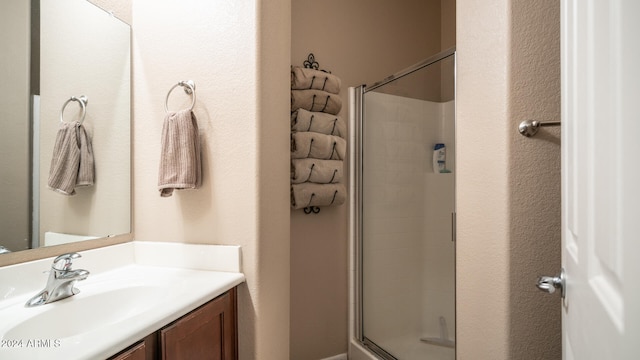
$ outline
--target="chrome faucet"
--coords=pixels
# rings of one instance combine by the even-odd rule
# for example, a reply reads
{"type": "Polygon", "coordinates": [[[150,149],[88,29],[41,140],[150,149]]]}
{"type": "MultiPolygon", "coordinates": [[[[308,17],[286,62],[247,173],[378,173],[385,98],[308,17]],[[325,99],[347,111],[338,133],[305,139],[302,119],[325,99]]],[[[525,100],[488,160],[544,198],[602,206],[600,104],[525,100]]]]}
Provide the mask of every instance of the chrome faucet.
{"type": "Polygon", "coordinates": [[[25,305],[27,307],[32,307],[57,301],[74,295],[79,293],[78,289],[74,287],[76,281],[86,279],[90,272],[86,270],[75,270],[71,269],[73,260],[82,256],[77,253],[68,253],[59,256],[54,259],[46,287],[40,292],[30,299],[25,305]]]}

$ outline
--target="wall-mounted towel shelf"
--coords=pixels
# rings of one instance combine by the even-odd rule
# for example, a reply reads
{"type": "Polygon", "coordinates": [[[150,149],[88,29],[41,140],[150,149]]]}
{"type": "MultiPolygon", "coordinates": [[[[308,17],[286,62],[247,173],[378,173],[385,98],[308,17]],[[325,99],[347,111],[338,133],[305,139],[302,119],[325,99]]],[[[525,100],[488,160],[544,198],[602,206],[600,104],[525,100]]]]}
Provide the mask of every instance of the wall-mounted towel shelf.
{"type": "Polygon", "coordinates": [[[320,212],[320,208],[316,206],[308,206],[310,207],[305,207],[303,210],[305,214],[309,214],[314,213],[316,214],[320,212]]]}
{"type": "Polygon", "coordinates": [[[192,102],[190,108],[192,111],[196,101],[196,95],[195,91],[196,87],[193,80],[188,80],[186,81],[181,81],[171,87],[168,92],[165,99],[165,110],[167,113],[169,112],[168,107],[168,103],[169,97],[172,91],[178,86],[182,86],[185,93],[192,96],[192,102]]]}
{"type": "Polygon", "coordinates": [[[518,130],[520,134],[526,137],[531,137],[537,134],[540,127],[560,126],[561,122],[557,121],[553,122],[543,122],[535,120],[525,120],[520,123],[518,130]]]}
{"type": "Polygon", "coordinates": [[[342,107],[340,95],[341,80],[329,71],[320,69],[320,66],[313,53],[309,53],[307,59],[303,61],[303,67],[295,66],[291,67],[291,185],[291,203],[293,209],[302,209],[305,214],[319,214],[321,207],[342,205],[346,199],[346,189],[342,183],[343,161],[346,156],[346,127],[338,115],[342,107]]]}
{"type": "Polygon", "coordinates": [[[308,57],[306,58],[308,59],[303,62],[303,67],[306,68],[318,70],[327,73],[331,74],[331,71],[319,68],[319,62],[317,62],[313,53],[309,53],[308,57]]]}
{"type": "Polygon", "coordinates": [[[319,70],[319,64],[316,60],[315,62],[315,57],[313,53],[310,53],[308,56],[307,61],[306,59],[303,63],[303,66],[306,68],[310,68],[314,69],[319,70]]]}
{"type": "Polygon", "coordinates": [[[63,118],[64,116],[64,111],[67,105],[72,101],[76,101],[80,104],[82,111],[81,120],[77,122],[81,125],[84,121],[86,114],[86,107],[88,103],[88,99],[86,96],[82,95],[79,97],[72,96],[67,100],[65,101],[61,109],[60,116],[60,123],[64,124],[65,123],[63,118]]]}

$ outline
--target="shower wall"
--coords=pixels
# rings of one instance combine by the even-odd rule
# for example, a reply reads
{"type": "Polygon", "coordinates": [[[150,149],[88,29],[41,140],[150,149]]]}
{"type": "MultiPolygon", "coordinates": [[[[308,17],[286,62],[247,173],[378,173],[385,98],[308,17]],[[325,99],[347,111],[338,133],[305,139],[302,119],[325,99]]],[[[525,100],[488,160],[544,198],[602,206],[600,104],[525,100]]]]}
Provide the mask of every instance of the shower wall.
{"type": "Polygon", "coordinates": [[[366,93],[365,108],[363,195],[366,203],[363,215],[364,300],[363,317],[365,336],[400,359],[421,358],[427,354],[434,359],[453,359],[453,349],[438,347],[420,342],[421,337],[440,337],[439,317],[444,316],[449,328],[449,338],[453,340],[455,319],[454,282],[454,254],[451,230],[454,190],[453,173],[443,174],[432,172],[432,151],[435,143],[448,143],[447,168],[454,170],[454,101],[441,103],[373,92],[366,93]]]}

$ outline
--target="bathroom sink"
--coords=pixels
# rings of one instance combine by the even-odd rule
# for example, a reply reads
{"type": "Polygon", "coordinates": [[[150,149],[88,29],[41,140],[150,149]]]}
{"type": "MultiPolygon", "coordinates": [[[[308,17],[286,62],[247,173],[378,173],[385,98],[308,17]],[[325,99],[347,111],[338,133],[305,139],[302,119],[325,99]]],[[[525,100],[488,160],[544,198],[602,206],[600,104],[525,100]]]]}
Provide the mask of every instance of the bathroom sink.
{"type": "MultiPolygon", "coordinates": [[[[98,327],[114,324],[129,319],[153,306],[161,296],[162,288],[158,286],[135,285],[115,288],[97,289],[99,291],[91,292],[96,286],[83,288],[80,294],[46,305],[33,311],[34,308],[18,309],[28,317],[23,321],[8,329],[2,336],[6,339],[60,339],[78,335],[91,331],[98,327]],[[29,312],[36,313],[30,317],[29,312]]],[[[80,282],[77,287],[82,287],[80,282]]]]}
{"type": "Polygon", "coordinates": [[[72,296],[38,306],[26,307],[26,302],[44,288],[50,275],[42,272],[52,268],[52,259],[44,259],[0,268],[0,359],[23,360],[48,360],[53,359],[80,360],[106,359],[128,347],[244,281],[244,277],[238,267],[240,255],[238,247],[212,247],[208,246],[148,243],[127,243],[88,251],[72,265],[74,269],[87,269],[90,273],[86,280],[77,281],[75,287],[81,291],[72,296]]]}

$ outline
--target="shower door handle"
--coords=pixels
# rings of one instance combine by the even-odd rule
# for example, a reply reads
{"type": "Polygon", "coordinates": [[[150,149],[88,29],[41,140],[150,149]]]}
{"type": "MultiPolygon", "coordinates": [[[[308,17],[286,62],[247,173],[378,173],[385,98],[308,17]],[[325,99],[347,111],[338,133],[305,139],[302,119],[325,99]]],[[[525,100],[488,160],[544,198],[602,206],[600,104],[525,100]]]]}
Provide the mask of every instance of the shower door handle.
{"type": "Polygon", "coordinates": [[[565,286],[566,288],[565,282],[564,269],[562,269],[559,275],[553,277],[549,276],[543,276],[539,277],[536,285],[541,291],[545,291],[552,295],[556,290],[559,289],[561,294],[561,298],[565,298],[565,286]]]}

